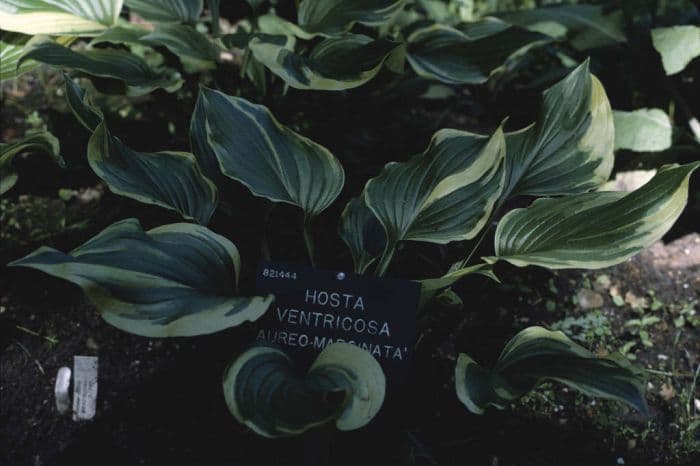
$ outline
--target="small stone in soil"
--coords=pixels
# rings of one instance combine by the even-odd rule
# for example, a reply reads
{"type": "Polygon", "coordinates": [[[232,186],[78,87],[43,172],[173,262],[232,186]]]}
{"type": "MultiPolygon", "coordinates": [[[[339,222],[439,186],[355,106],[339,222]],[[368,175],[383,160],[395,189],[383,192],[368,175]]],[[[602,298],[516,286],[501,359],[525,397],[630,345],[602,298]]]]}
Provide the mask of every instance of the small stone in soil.
{"type": "Polygon", "coordinates": [[[577,294],[578,303],[582,309],[593,309],[602,307],[604,303],[602,295],[594,291],[588,289],[582,288],[577,294]]]}

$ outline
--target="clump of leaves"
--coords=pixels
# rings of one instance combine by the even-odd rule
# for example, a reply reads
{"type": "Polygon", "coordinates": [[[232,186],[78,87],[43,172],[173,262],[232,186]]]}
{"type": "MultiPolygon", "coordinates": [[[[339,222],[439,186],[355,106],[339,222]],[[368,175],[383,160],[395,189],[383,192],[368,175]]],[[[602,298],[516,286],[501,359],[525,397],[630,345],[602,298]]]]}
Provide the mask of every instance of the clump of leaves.
{"type": "MultiPolygon", "coordinates": [[[[520,267],[597,269],[621,263],[661,238],[681,215],[687,201],[689,177],[700,163],[664,165],[648,183],[632,193],[597,191],[611,176],[616,142],[614,116],[604,88],[585,61],[544,92],[537,120],[514,132],[499,126],[486,135],[443,127],[427,142],[425,150],[403,162],[390,162],[345,206],[339,222],[339,234],[350,250],[357,274],[392,275],[403,242],[445,244],[476,239],[477,247],[496,223],[492,254],[477,259],[476,249],[435,276],[414,275],[421,284],[423,305],[459,280],[475,273],[495,278],[493,264],[504,261],[520,267]],[[535,198],[527,207],[509,210],[510,200],[535,198]]],[[[190,223],[175,223],[144,231],[137,219],[120,220],[68,254],[46,246],[10,264],[36,269],[79,285],[107,322],[127,332],[153,337],[190,336],[215,332],[257,319],[268,310],[274,296],[247,296],[237,288],[242,268],[238,247],[206,226],[220,203],[221,182],[238,182],[254,196],[297,207],[310,262],[316,263],[313,221],[337,200],[347,181],[344,167],[330,150],[284,125],[264,106],[202,86],[192,113],[189,152],[167,150],[155,153],[137,152],[115,134],[88,92],[66,77],[66,97],[75,116],[91,135],[87,150],[88,163],[113,193],[173,211],[190,223]]],[[[0,7],[0,26],[26,34],[96,36],[86,49],[73,49],[47,38],[28,39],[16,62],[19,67],[34,61],[117,81],[128,95],[142,95],[158,89],[174,92],[183,82],[178,71],[149,64],[120,45],[152,46],[176,54],[191,69],[219,61],[234,49],[245,50],[240,70],[264,90],[265,69],[296,89],[343,90],[366,84],[384,67],[396,72],[408,64],[418,77],[455,85],[484,83],[527,50],[548,43],[554,36],[533,30],[532,24],[552,15],[553,9],[531,16],[517,14],[457,24],[433,22],[436,11],[413,10],[421,21],[406,19],[407,1],[374,1],[306,0],[300,4],[296,23],[255,9],[252,22],[234,33],[212,38],[190,26],[201,16],[203,2],[167,2],[174,8],[155,8],[155,0],[126,1],[130,10],[155,23],[154,31],[119,23],[120,0],[107,1],[104,8],[90,10],[58,0],[0,7]],[[36,25],[27,20],[39,12],[53,20],[36,25]]],[[[334,345],[325,349],[305,376],[295,373],[283,351],[257,346],[237,358],[225,372],[224,387],[228,407],[237,419],[265,436],[291,435],[331,421],[341,429],[357,429],[371,420],[383,403],[384,377],[375,360],[360,348],[334,345]]],[[[546,380],[560,381],[587,395],[619,400],[645,412],[643,373],[618,354],[599,358],[561,333],[531,326],[508,342],[495,366],[489,371],[462,353],[454,370],[457,396],[471,412],[482,413],[490,405],[500,409],[546,380]]],[[[607,39],[581,34],[581,19],[562,25],[582,50],[607,39]]],[[[608,19],[598,7],[579,9],[570,17],[608,19]]]]}

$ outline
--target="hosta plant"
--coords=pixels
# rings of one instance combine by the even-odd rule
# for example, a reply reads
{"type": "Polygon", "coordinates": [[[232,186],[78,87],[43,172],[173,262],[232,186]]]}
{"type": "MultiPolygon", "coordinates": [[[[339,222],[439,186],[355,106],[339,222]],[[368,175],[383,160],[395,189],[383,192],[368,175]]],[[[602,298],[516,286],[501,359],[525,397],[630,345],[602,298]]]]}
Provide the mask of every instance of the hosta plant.
{"type": "MultiPolygon", "coordinates": [[[[649,183],[631,193],[597,191],[609,178],[614,164],[615,122],[606,92],[585,61],[544,92],[536,120],[519,130],[506,130],[506,122],[485,134],[443,127],[425,142],[425,150],[401,162],[390,162],[366,183],[343,208],[337,231],[350,250],[356,273],[383,277],[395,274],[396,257],[405,241],[444,245],[475,240],[477,247],[495,225],[493,251],[479,258],[475,250],[434,276],[412,276],[421,286],[421,305],[426,313],[434,296],[474,273],[497,279],[493,265],[499,262],[556,269],[574,268],[595,269],[621,263],[661,238],[672,227],[687,202],[689,177],[700,163],[663,166],[649,183]],[[514,199],[526,207],[512,208],[514,199]]],[[[131,148],[132,141],[120,139],[92,94],[66,75],[65,94],[70,109],[91,137],[86,149],[89,166],[114,194],[169,210],[183,221],[145,230],[135,218],[118,221],[70,252],[43,247],[9,265],[33,268],[78,285],[108,323],[124,331],[150,337],[178,337],[209,334],[259,319],[270,307],[276,297],[244,294],[238,286],[242,268],[239,251],[232,241],[206,227],[222,204],[235,205],[235,199],[222,199],[223,186],[234,181],[259,198],[296,207],[310,262],[316,264],[314,220],[337,201],[346,184],[346,168],[329,149],[281,123],[267,107],[204,85],[198,89],[189,127],[190,151],[141,152],[131,148]]],[[[456,85],[484,83],[528,50],[551,41],[552,36],[526,28],[533,20],[520,15],[453,20],[408,1],[303,0],[295,23],[264,11],[253,1],[253,16],[237,30],[220,33],[215,19],[209,35],[192,26],[201,17],[203,2],[126,1],[129,10],[156,24],[151,32],[120,21],[121,2],[99,1],[100,9],[85,10],[68,1],[0,1],[2,27],[19,33],[55,36],[27,38],[14,69],[24,71],[30,63],[42,62],[97,78],[117,79],[129,95],[142,95],[158,88],[173,91],[182,83],[176,71],[151,68],[134,50],[154,46],[173,50],[191,69],[213,66],[235,50],[244,50],[240,70],[265,86],[265,68],[293,89],[338,91],[366,84],[384,68],[401,73],[407,64],[418,77],[456,85]],[[92,36],[86,48],[71,49],[55,38],[92,36]]],[[[321,424],[333,423],[343,431],[365,426],[381,409],[388,381],[374,357],[358,347],[338,343],[325,348],[305,373],[280,348],[258,344],[235,358],[224,374],[223,389],[230,412],[242,423],[266,437],[294,435],[321,424]]],[[[533,326],[517,334],[506,346],[492,369],[486,369],[464,353],[457,360],[454,383],[458,399],[474,414],[491,406],[503,408],[545,380],[559,381],[587,395],[618,400],[645,412],[643,372],[618,355],[597,356],[560,333],[533,326]]],[[[573,18],[603,12],[584,7],[567,16],[573,18]]],[[[567,30],[578,32],[585,21],[572,21],[567,30]]],[[[209,2],[210,18],[217,18],[217,2],[209,2]]]]}

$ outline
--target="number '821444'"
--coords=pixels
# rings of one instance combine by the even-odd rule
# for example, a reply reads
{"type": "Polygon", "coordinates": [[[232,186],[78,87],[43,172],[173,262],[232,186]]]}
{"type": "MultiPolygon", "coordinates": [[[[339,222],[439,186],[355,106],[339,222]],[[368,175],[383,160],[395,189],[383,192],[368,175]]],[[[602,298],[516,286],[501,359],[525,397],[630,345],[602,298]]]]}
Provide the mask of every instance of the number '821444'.
{"type": "Polygon", "coordinates": [[[271,278],[286,279],[297,280],[297,273],[288,271],[265,268],[262,272],[263,276],[271,278]]]}

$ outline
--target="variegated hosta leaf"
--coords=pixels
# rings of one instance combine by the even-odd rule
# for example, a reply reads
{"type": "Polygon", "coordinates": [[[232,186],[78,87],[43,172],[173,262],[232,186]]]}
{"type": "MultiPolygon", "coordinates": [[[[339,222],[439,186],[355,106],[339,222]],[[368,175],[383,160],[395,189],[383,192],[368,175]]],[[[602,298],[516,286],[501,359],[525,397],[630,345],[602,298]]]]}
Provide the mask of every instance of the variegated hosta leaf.
{"type": "Polygon", "coordinates": [[[328,346],[319,354],[306,375],[300,374],[289,357],[280,348],[264,345],[254,346],[239,356],[225,371],[223,382],[224,395],[230,411],[238,421],[246,425],[259,434],[268,437],[280,437],[299,434],[313,427],[332,422],[341,430],[354,430],[366,425],[377,414],[383,403],[385,391],[385,379],[380,365],[368,352],[356,346],[345,343],[335,343],[328,346]]]}
{"type": "Polygon", "coordinates": [[[106,182],[112,192],[149,204],[157,205],[177,212],[187,219],[193,219],[201,224],[207,224],[217,205],[217,189],[213,182],[203,174],[195,157],[191,153],[168,151],[153,153],[145,153],[134,151],[110,134],[100,110],[91,103],[87,92],[66,76],[66,94],[69,106],[78,120],[93,133],[88,144],[88,162],[95,173],[106,182]]]}
{"type": "Polygon", "coordinates": [[[615,149],[623,149],[642,152],[651,151],[662,151],[671,147],[672,141],[673,126],[669,117],[663,110],[654,108],[630,111],[613,111],[615,130],[615,149]]]}
{"type": "Polygon", "coordinates": [[[558,198],[537,199],[529,208],[513,210],[504,216],[497,227],[495,238],[496,256],[488,261],[505,260],[517,266],[537,265],[551,269],[572,268],[594,269],[610,266],[621,262],[650,246],[668,231],[684,209],[687,201],[689,176],[700,164],[696,162],[691,164],[665,166],[645,185],[632,193],[614,192],[587,193],[558,198]]]}
{"type": "Polygon", "coordinates": [[[136,13],[140,16],[149,21],[166,22],[185,22],[192,23],[197,21],[201,14],[203,9],[203,0],[126,0],[126,4],[132,12],[136,13]]]}
{"type": "Polygon", "coordinates": [[[344,183],[344,172],[338,160],[324,147],[280,124],[266,107],[253,104],[242,98],[234,97],[203,87],[199,94],[203,99],[208,141],[217,158],[223,174],[244,184],[254,195],[266,198],[274,202],[286,202],[302,208],[308,218],[321,212],[332,203],[340,192],[344,183]]]}
{"type": "Polygon", "coordinates": [[[20,60],[20,64],[25,60],[31,59],[63,69],[74,69],[94,76],[115,79],[124,83],[128,95],[136,96],[148,93],[158,88],[162,88],[169,92],[174,92],[183,84],[178,73],[168,69],[157,72],[149,67],[143,59],[125,50],[109,49],[92,49],[78,52],[49,41],[43,41],[30,48],[20,60]]]}
{"type": "Polygon", "coordinates": [[[339,234],[343,240],[350,248],[356,273],[364,274],[370,265],[379,257],[386,245],[386,234],[381,224],[365,203],[362,196],[349,201],[342,213],[339,230],[339,234]]]}
{"type": "Polygon", "coordinates": [[[155,30],[151,31],[141,27],[121,25],[107,30],[93,39],[91,45],[107,42],[112,43],[138,44],[153,47],[164,46],[180,59],[188,73],[208,69],[213,69],[220,53],[220,48],[193,27],[188,25],[171,23],[161,23],[156,26],[155,30]]]}
{"type": "Polygon", "coordinates": [[[105,181],[112,192],[149,204],[153,204],[176,211],[185,218],[192,219],[201,224],[207,224],[216,207],[217,190],[213,182],[203,175],[193,155],[185,152],[166,151],[154,153],[143,153],[132,150],[110,134],[103,121],[95,130],[88,144],[88,161],[94,172],[105,181]]]}
{"type": "Polygon", "coordinates": [[[60,148],[58,139],[50,133],[46,131],[41,131],[27,134],[21,139],[11,143],[0,143],[0,195],[4,194],[12,188],[17,182],[18,175],[12,166],[12,162],[15,156],[24,152],[42,152],[51,155],[60,167],[65,167],[65,162],[59,153],[60,148]]]}
{"type": "Polygon", "coordinates": [[[0,29],[33,35],[37,34],[58,35],[89,35],[97,33],[116,23],[123,5],[123,0],[0,0],[0,29]]]}
{"type": "Polygon", "coordinates": [[[654,47],[661,56],[664,69],[667,75],[672,75],[683,71],[690,62],[700,55],[700,27],[691,25],[657,28],[651,31],[652,39],[654,47]]]}
{"type": "Polygon", "coordinates": [[[194,110],[190,122],[190,145],[193,153],[203,173],[217,184],[222,175],[217,157],[208,142],[207,135],[205,105],[201,91],[198,95],[194,110]]]}
{"type": "Polygon", "coordinates": [[[548,38],[538,33],[515,27],[494,19],[488,19],[475,23],[471,23],[464,31],[444,25],[436,24],[416,29],[408,37],[408,60],[415,72],[420,76],[451,84],[474,84],[486,82],[492,75],[504,67],[506,61],[516,53],[547,42],[548,38]]]}
{"type": "Polygon", "coordinates": [[[608,5],[560,5],[554,6],[516,11],[498,15],[505,21],[559,38],[560,35],[568,35],[570,43],[578,50],[584,50],[609,45],[613,45],[626,42],[626,38],[624,30],[625,24],[623,13],[620,9],[608,13],[608,5]],[[556,30],[556,34],[551,33],[556,30]]]}
{"type": "Polygon", "coordinates": [[[401,240],[424,241],[443,244],[454,241],[471,239],[481,230],[488,218],[503,186],[503,172],[501,167],[505,152],[505,142],[500,127],[490,138],[463,131],[444,129],[435,133],[426,151],[404,163],[388,163],[379,175],[368,182],[364,190],[365,202],[382,224],[386,232],[389,246],[401,240]]]}
{"type": "Polygon", "coordinates": [[[179,58],[189,72],[215,68],[221,50],[203,34],[197,31],[194,27],[181,24],[159,24],[154,31],[145,36],[141,37],[140,41],[145,44],[153,46],[164,46],[179,58]]]}
{"type": "MultiPolygon", "coordinates": [[[[27,50],[31,36],[12,32],[1,31],[0,36],[0,81],[17,78],[16,77],[41,65],[33,60],[25,60],[18,66],[19,61],[27,50]]],[[[58,44],[65,45],[70,44],[75,38],[68,36],[63,36],[55,39],[58,44]]]]}
{"type": "Polygon", "coordinates": [[[130,44],[138,44],[141,38],[145,36],[152,31],[140,26],[127,23],[121,23],[118,25],[110,28],[104,31],[90,40],[89,46],[92,46],[103,43],[130,44]]]}
{"type": "Polygon", "coordinates": [[[68,76],[64,74],[65,91],[68,105],[76,119],[87,129],[91,132],[94,132],[98,125],[102,122],[104,118],[100,110],[91,102],[89,94],[68,76]]]}
{"type": "Polygon", "coordinates": [[[291,49],[296,41],[296,38],[308,40],[318,36],[318,34],[308,32],[296,24],[281,17],[273,13],[269,13],[258,17],[258,29],[262,34],[274,36],[275,35],[280,35],[288,37],[288,47],[291,49]]]}
{"type": "Polygon", "coordinates": [[[614,145],[615,135],[612,111],[603,86],[596,77],[589,73],[587,61],[561,81],[545,91],[538,121],[519,131],[506,134],[507,152],[505,167],[507,180],[504,198],[520,195],[544,196],[579,193],[593,190],[608,180],[614,163],[614,145]]]}
{"type": "Polygon", "coordinates": [[[240,258],[235,245],[225,238],[202,226],[182,223],[166,225],[144,232],[137,219],[129,219],[113,224],[85,243],[67,254],[48,247],[43,247],[9,265],[33,268],[79,285],[107,322],[124,331],[148,337],[189,336],[212,333],[259,318],[271,304],[273,297],[241,297],[237,295],[237,284],[240,271],[240,258]]]}
{"type": "Polygon", "coordinates": [[[298,25],[310,33],[320,33],[326,35],[334,35],[348,31],[356,22],[368,26],[379,26],[387,22],[404,7],[405,0],[303,0],[298,11],[298,25]]]}
{"type": "Polygon", "coordinates": [[[392,41],[382,39],[374,40],[366,36],[357,34],[346,34],[341,36],[327,39],[318,44],[307,57],[289,50],[280,36],[257,36],[250,41],[249,46],[255,57],[294,89],[343,90],[360,86],[376,76],[385,61],[400,44],[392,41]]]}
{"type": "Polygon", "coordinates": [[[648,412],[644,396],[645,386],[644,371],[633,366],[620,354],[600,358],[572,341],[559,331],[550,331],[540,327],[529,327],[513,337],[503,350],[493,370],[484,369],[466,354],[460,354],[455,370],[455,384],[458,398],[472,413],[482,414],[489,405],[500,409],[534,389],[541,381],[550,380],[559,382],[590,396],[621,401],[644,413],[648,412]]]}

